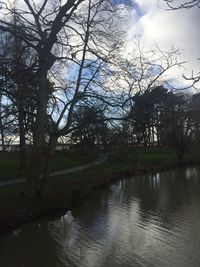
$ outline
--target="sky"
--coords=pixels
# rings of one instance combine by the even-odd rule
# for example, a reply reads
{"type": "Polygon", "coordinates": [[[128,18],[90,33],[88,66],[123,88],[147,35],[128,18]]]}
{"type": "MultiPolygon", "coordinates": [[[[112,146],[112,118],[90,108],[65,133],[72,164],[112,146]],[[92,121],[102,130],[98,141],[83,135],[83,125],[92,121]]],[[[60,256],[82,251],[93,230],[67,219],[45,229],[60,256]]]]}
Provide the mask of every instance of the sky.
{"type": "Polygon", "coordinates": [[[181,55],[181,60],[186,61],[185,68],[174,71],[173,75],[182,75],[183,73],[187,76],[191,76],[192,72],[196,73],[200,72],[200,59],[198,62],[197,58],[200,57],[200,32],[199,28],[200,24],[200,8],[185,9],[177,10],[167,10],[166,4],[161,0],[132,0],[134,5],[130,6],[130,0],[128,0],[127,5],[132,8],[129,10],[130,14],[128,34],[128,39],[134,38],[134,35],[141,35],[141,42],[145,48],[150,48],[156,43],[161,49],[168,50],[173,46],[176,48],[180,49],[181,55]]]}
{"type": "MultiPolygon", "coordinates": [[[[199,28],[200,22],[200,8],[195,7],[191,9],[184,9],[173,11],[167,10],[167,6],[164,2],[164,0],[113,0],[115,4],[125,6],[126,10],[123,15],[127,16],[127,25],[121,27],[126,27],[128,41],[131,40],[129,45],[132,45],[136,35],[141,35],[141,43],[145,49],[150,49],[156,44],[163,50],[169,50],[172,46],[179,49],[182,55],[180,59],[182,61],[187,61],[183,68],[175,69],[169,74],[175,77],[180,77],[184,74],[188,77],[192,76],[192,71],[196,76],[200,71],[200,60],[197,60],[198,56],[200,59],[200,32],[199,28]]],[[[181,80],[181,83],[187,84],[185,80],[181,80]]],[[[25,1],[18,0],[19,4],[25,1]]],[[[38,0],[34,0],[35,3],[40,1],[38,0]]]]}

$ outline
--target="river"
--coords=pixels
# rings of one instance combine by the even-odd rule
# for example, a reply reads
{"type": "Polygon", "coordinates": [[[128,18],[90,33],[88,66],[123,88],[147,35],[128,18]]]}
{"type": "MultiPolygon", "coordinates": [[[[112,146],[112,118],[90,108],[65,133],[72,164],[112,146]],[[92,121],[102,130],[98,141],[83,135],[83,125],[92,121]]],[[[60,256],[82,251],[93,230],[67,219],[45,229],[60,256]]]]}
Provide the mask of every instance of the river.
{"type": "Polygon", "coordinates": [[[168,267],[200,267],[200,168],[188,168],[186,169],[178,169],[153,175],[147,175],[119,181],[98,191],[79,207],[75,208],[64,216],[58,217],[44,218],[24,225],[19,229],[0,239],[0,267],[64,267],[68,266],[87,267],[168,267]]]}

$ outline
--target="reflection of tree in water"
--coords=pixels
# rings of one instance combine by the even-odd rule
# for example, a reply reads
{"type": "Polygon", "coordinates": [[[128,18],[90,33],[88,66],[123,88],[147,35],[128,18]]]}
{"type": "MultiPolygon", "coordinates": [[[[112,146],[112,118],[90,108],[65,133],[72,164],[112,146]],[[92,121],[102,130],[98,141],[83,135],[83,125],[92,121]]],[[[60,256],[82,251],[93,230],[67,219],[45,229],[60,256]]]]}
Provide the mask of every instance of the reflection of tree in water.
{"type": "Polygon", "coordinates": [[[1,266],[6,267],[13,267],[24,266],[35,267],[35,266],[39,267],[43,266],[54,267],[56,266],[57,254],[57,249],[56,251],[57,244],[56,240],[50,235],[49,230],[49,225],[47,221],[39,219],[39,221],[35,221],[31,223],[25,224],[20,230],[14,231],[12,235],[8,238],[4,240],[1,240],[0,246],[0,250],[1,266]]]}
{"type": "MultiPolygon", "coordinates": [[[[161,238],[167,238],[167,234],[164,229],[172,229],[176,225],[177,221],[181,221],[185,214],[184,210],[186,206],[190,205],[192,200],[192,193],[195,188],[199,187],[199,182],[195,175],[195,171],[192,172],[194,177],[183,169],[180,169],[176,171],[164,172],[160,174],[135,178],[133,179],[120,181],[97,192],[80,207],[73,210],[73,214],[75,218],[75,229],[73,235],[74,241],[70,244],[70,238],[63,238],[63,243],[60,247],[60,254],[62,259],[66,262],[70,261],[78,267],[81,260],[85,266],[107,266],[108,262],[113,264],[109,266],[131,266],[132,263],[138,264],[137,259],[141,260],[140,253],[143,251],[148,254],[145,250],[145,246],[151,250],[151,244],[149,242],[161,242],[156,239],[155,235],[161,238]],[[130,258],[124,257],[124,255],[132,255],[130,258]],[[156,230],[157,226],[162,228],[156,230]]],[[[150,264],[149,261],[142,266],[150,264]]]]}
{"type": "MultiPolygon", "coordinates": [[[[68,249],[73,258],[72,260],[75,262],[74,254],[78,253],[82,263],[84,263],[86,267],[87,263],[90,259],[92,265],[87,265],[90,266],[105,266],[106,262],[114,262],[113,255],[123,255],[124,248],[129,244],[133,245],[132,249],[134,249],[134,242],[131,241],[133,237],[131,231],[130,232],[132,221],[130,217],[128,205],[132,202],[126,194],[127,185],[125,179],[103,189],[103,191],[98,191],[87,201],[80,207],[73,210],[73,214],[75,217],[75,222],[78,224],[81,231],[76,235],[76,241],[68,249]]],[[[123,262],[124,266],[128,266],[127,259],[124,257],[123,262]]],[[[121,263],[122,259],[120,259],[121,263]]]]}
{"type": "MultiPolygon", "coordinates": [[[[67,216],[57,217],[49,219],[43,219],[24,226],[21,231],[15,233],[11,238],[0,243],[1,262],[3,267],[9,267],[24,266],[34,267],[46,266],[50,267],[81,266],[93,267],[106,266],[151,266],[150,259],[157,261],[159,257],[158,254],[161,249],[162,253],[172,253],[172,257],[176,258],[177,253],[186,257],[181,261],[186,260],[189,267],[190,257],[186,255],[194,255],[194,252],[199,249],[199,244],[198,231],[199,231],[200,189],[199,170],[195,168],[191,168],[186,170],[180,169],[153,175],[136,177],[128,180],[122,180],[100,190],[96,190],[92,196],[79,207],[73,209],[72,214],[74,218],[72,222],[68,221],[67,216]],[[179,248],[175,256],[171,250],[172,245],[179,248]],[[188,248],[187,240],[192,241],[193,245],[188,248]],[[180,248],[180,240],[185,240],[182,245],[180,248]],[[7,253],[5,247],[11,247],[7,253]],[[8,256],[12,250],[12,257],[8,256]],[[177,236],[177,231],[181,235],[177,236]],[[27,246],[31,242],[31,246],[27,246]],[[158,245],[160,250],[157,250],[158,245]]],[[[198,261],[198,253],[194,259],[198,261]]]]}
{"type": "MultiPolygon", "coordinates": [[[[186,169],[180,169],[167,172],[163,172],[159,174],[140,177],[134,180],[135,181],[135,185],[132,192],[140,201],[141,215],[142,219],[147,222],[151,220],[152,216],[156,215],[160,218],[162,223],[173,223],[170,218],[169,213],[172,218],[176,212],[180,212],[184,207],[186,205],[190,205],[192,198],[194,190],[198,190],[195,188],[199,188],[200,181],[197,179],[190,179],[186,178],[191,175],[186,176],[186,169]]],[[[190,169],[187,169],[188,173],[190,169]]],[[[194,169],[192,173],[195,173],[194,169]]]]}
{"type": "MultiPolygon", "coordinates": [[[[96,190],[92,196],[79,207],[73,209],[73,212],[74,216],[78,215],[78,222],[81,227],[88,227],[90,224],[92,228],[96,224],[100,225],[99,224],[100,220],[104,225],[105,223],[104,227],[107,223],[106,219],[107,221],[108,214],[110,211],[110,205],[111,205],[116,201],[118,206],[119,204],[125,202],[125,199],[128,203],[130,197],[126,195],[127,180],[122,180],[120,181],[115,183],[110,186],[103,187],[101,190],[96,190]],[[103,212],[103,216],[102,218],[102,214],[103,212]],[[103,222],[101,221],[104,220],[103,222]]],[[[105,228],[104,231],[105,233],[105,228]]]]}
{"type": "MultiPolygon", "coordinates": [[[[79,225],[84,228],[87,227],[91,227],[91,230],[94,226],[95,228],[95,224],[97,225],[101,224],[99,222],[103,223],[106,227],[107,222],[106,220],[107,216],[109,201],[109,197],[112,192],[110,187],[106,187],[101,190],[95,190],[94,194],[90,196],[88,200],[87,200],[80,206],[73,209],[73,214],[76,218],[77,215],[77,220],[79,225]],[[104,215],[102,218],[102,211],[104,215]]],[[[106,229],[104,229],[104,232],[106,232],[106,229]]],[[[101,235],[105,233],[100,233],[101,235]]]]}

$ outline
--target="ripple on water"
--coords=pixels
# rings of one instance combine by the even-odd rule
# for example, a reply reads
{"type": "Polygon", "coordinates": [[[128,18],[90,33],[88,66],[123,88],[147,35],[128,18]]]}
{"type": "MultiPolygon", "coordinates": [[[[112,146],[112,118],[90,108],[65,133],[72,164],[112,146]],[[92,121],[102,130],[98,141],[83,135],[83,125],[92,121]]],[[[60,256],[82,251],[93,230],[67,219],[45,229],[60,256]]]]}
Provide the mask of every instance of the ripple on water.
{"type": "Polygon", "coordinates": [[[200,187],[199,168],[188,170],[178,170],[126,180],[122,180],[99,192],[81,206],[72,211],[73,220],[69,221],[65,216],[60,218],[44,219],[26,225],[0,241],[0,258],[2,267],[64,267],[68,266],[87,267],[200,267],[200,236],[199,232],[200,226],[200,187]]]}

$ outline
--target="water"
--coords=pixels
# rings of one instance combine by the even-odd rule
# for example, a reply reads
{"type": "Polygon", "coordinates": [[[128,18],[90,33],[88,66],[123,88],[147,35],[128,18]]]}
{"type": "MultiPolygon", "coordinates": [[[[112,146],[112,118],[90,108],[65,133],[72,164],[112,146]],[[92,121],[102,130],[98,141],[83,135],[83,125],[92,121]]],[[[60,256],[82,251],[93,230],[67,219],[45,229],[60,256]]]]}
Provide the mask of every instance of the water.
{"type": "Polygon", "coordinates": [[[63,267],[67,266],[94,267],[138,267],[142,266],[149,267],[157,266],[162,267],[200,267],[200,168],[190,168],[185,170],[175,170],[151,176],[144,176],[118,182],[101,191],[97,191],[94,196],[65,216],[39,220],[25,225],[16,231],[0,240],[0,267],[63,267]]]}

